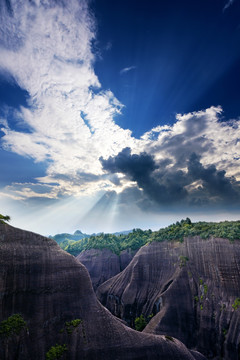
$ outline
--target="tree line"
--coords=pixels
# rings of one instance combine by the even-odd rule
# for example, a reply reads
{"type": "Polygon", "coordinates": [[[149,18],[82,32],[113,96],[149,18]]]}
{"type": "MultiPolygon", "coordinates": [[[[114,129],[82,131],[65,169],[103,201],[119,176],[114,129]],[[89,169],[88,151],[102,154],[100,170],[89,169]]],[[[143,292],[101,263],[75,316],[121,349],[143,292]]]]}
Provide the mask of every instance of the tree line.
{"type": "Polygon", "coordinates": [[[77,255],[84,250],[92,249],[109,249],[118,256],[122,250],[129,249],[136,250],[144,245],[153,241],[178,241],[183,242],[184,238],[198,236],[204,239],[212,237],[229,239],[230,241],[239,240],[240,238],[240,221],[208,222],[198,222],[194,223],[188,218],[186,218],[158,231],[135,229],[127,235],[123,234],[120,235],[108,234],[103,233],[71,243],[65,242],[62,247],[66,251],[76,256],[77,255]]]}

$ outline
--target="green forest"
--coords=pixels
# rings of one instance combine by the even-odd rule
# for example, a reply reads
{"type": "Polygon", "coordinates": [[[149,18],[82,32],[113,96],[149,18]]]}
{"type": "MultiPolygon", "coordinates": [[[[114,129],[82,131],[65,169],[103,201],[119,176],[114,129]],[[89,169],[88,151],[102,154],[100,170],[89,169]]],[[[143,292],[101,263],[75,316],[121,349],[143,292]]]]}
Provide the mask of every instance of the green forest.
{"type": "Polygon", "coordinates": [[[106,234],[102,233],[98,235],[93,235],[88,238],[84,238],[78,241],[68,240],[67,239],[62,243],[60,245],[64,250],[75,256],[84,250],[91,249],[102,249],[106,248],[119,255],[122,250],[129,249],[136,250],[144,245],[153,241],[178,241],[182,242],[187,237],[199,236],[204,239],[212,237],[222,238],[226,238],[231,241],[240,240],[240,221],[208,222],[199,222],[193,223],[188,217],[186,219],[156,231],[149,230],[133,229],[133,231],[127,234],[116,235],[112,234],[106,234]]]}

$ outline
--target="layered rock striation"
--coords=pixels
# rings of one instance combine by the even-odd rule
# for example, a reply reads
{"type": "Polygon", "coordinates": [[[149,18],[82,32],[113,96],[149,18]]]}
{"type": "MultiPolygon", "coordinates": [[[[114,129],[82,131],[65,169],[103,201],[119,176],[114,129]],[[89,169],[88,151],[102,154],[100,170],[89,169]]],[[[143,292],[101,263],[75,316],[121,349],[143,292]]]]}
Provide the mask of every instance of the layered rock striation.
{"type": "Polygon", "coordinates": [[[72,360],[80,359],[95,360],[166,359],[192,360],[202,358],[200,354],[192,353],[178,340],[162,336],[139,333],[125,326],[97,301],[86,268],[72,256],[66,253],[52,240],[30,232],[20,230],[4,224],[0,224],[0,324],[14,314],[20,314],[28,326],[19,333],[8,335],[1,330],[0,335],[0,358],[4,360],[14,359],[18,360],[29,359],[43,360],[51,347],[57,344],[66,347],[63,358],[72,360]]]}
{"type": "Polygon", "coordinates": [[[123,272],[108,280],[97,289],[97,295],[99,299],[113,314],[126,321],[133,327],[135,317],[143,314],[147,320],[151,319],[145,329],[144,333],[165,334],[179,338],[188,348],[197,349],[211,359],[238,360],[240,355],[240,242],[213,238],[206,240],[197,237],[185,239],[183,243],[177,242],[154,242],[141,248],[127,267],[123,272]]]}

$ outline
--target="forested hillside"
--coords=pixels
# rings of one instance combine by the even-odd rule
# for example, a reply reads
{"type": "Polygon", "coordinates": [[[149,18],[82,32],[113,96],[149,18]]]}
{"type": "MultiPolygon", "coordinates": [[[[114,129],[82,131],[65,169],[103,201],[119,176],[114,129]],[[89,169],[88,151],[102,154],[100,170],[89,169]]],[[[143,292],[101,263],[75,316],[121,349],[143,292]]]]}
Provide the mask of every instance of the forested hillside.
{"type": "Polygon", "coordinates": [[[65,244],[61,244],[63,249],[72,254],[75,255],[79,254],[82,250],[97,249],[101,249],[106,248],[117,254],[126,249],[136,250],[144,245],[153,241],[161,241],[168,240],[183,241],[185,237],[199,236],[204,239],[212,237],[219,238],[225,238],[232,241],[240,239],[240,221],[208,222],[200,222],[192,223],[190,219],[188,218],[157,231],[134,229],[131,233],[118,235],[110,234],[102,234],[85,238],[75,242],[65,244]]]}

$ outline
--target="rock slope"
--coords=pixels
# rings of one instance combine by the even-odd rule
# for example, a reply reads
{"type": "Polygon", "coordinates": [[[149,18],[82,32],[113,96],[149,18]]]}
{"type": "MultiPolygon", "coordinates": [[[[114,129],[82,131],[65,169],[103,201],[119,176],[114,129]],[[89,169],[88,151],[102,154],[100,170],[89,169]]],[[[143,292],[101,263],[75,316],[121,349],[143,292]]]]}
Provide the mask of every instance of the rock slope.
{"type": "Polygon", "coordinates": [[[114,276],[123,270],[130,262],[136,253],[136,251],[130,249],[122,251],[119,256],[115,254],[107,248],[102,250],[98,249],[92,249],[86,250],[81,252],[76,258],[85,266],[89,272],[94,290],[96,290],[98,286],[110,278],[114,276]]]}
{"type": "Polygon", "coordinates": [[[237,304],[240,296],[240,242],[213,238],[206,240],[197,237],[185,239],[184,243],[176,242],[154,242],[141,248],[128,266],[123,272],[108,280],[97,289],[97,295],[100,301],[115,315],[133,325],[134,319],[142,313],[147,320],[149,315],[155,315],[144,330],[145,333],[162,334],[164,333],[179,339],[188,347],[197,349],[211,359],[238,360],[240,355],[240,308],[237,304]]]}
{"type": "Polygon", "coordinates": [[[57,344],[62,345],[66,344],[67,350],[64,354],[64,359],[106,360],[159,359],[163,360],[180,359],[186,360],[201,359],[201,355],[189,352],[185,346],[177,340],[155,335],[139,333],[125,326],[105,309],[97,300],[91,285],[89,275],[85,267],[72,256],[62,251],[55,241],[30,232],[20,230],[5,224],[0,224],[0,343],[0,359],[5,360],[14,359],[18,360],[29,359],[42,360],[46,358],[46,352],[53,346],[57,344]],[[17,334],[7,337],[2,331],[1,324],[13,314],[20,314],[27,324],[27,329],[17,334]],[[73,325],[75,319],[80,319],[77,324],[73,325]]]}

